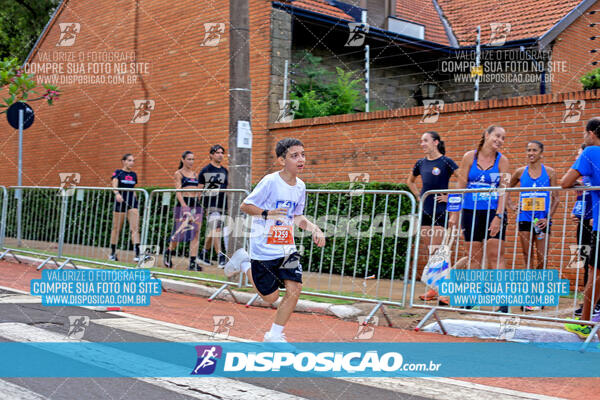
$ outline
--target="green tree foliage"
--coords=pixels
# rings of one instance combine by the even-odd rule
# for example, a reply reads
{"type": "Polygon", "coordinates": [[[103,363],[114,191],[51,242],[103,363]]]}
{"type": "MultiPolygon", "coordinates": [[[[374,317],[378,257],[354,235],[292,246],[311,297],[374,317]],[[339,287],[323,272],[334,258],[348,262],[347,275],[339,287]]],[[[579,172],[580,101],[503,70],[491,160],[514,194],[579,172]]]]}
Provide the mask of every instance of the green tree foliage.
{"type": "Polygon", "coordinates": [[[582,76],[580,80],[583,86],[584,91],[585,90],[589,90],[596,89],[600,88],[600,68],[594,70],[589,72],[583,76],[582,76]]]}
{"type": "Polygon", "coordinates": [[[300,77],[293,88],[289,98],[299,101],[298,109],[295,113],[295,118],[310,118],[323,116],[353,113],[364,109],[362,102],[360,85],[363,80],[362,78],[356,78],[357,72],[353,71],[347,71],[337,66],[335,74],[321,66],[322,58],[305,51],[301,57],[304,66],[298,70],[300,77]]]}
{"type": "Polygon", "coordinates": [[[60,90],[55,86],[50,84],[42,84],[43,92],[36,91],[37,85],[32,74],[27,74],[20,68],[18,60],[15,58],[10,59],[6,58],[0,62],[0,96],[2,100],[0,107],[5,109],[0,114],[5,113],[7,108],[14,103],[20,101],[29,101],[46,100],[49,105],[53,104],[54,99],[58,98],[60,94],[60,90]],[[31,95],[40,95],[35,97],[31,95]]]}
{"type": "Polygon", "coordinates": [[[26,58],[49,19],[59,3],[59,0],[0,0],[0,59],[9,58],[16,58],[20,64],[24,63],[26,58]]]}

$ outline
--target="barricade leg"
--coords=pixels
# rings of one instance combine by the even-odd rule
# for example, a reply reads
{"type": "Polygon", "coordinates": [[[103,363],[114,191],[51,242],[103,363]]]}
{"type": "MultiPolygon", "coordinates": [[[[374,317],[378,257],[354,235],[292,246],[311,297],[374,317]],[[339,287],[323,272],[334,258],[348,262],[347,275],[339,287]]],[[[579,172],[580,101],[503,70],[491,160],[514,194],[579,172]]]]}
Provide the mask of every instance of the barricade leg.
{"type": "Polygon", "coordinates": [[[371,319],[380,308],[387,322],[389,327],[393,326],[392,322],[382,302],[378,302],[365,319],[363,323],[363,325],[367,325],[371,319]]]}
{"type": "Polygon", "coordinates": [[[446,331],[440,318],[438,317],[437,313],[437,309],[438,308],[434,307],[425,316],[414,329],[415,331],[419,331],[422,327],[432,315],[436,320],[441,330],[444,335],[447,335],[447,331],[446,331]]]}
{"type": "Polygon", "coordinates": [[[246,304],[246,306],[247,308],[251,306],[259,297],[258,293],[257,295],[256,293],[246,304]]]}
{"type": "Polygon", "coordinates": [[[594,336],[598,335],[599,341],[600,339],[600,333],[599,328],[600,330],[600,325],[595,325],[592,330],[589,336],[588,336],[580,349],[580,352],[585,352],[586,349],[591,342],[594,337],[594,336]]]}
{"type": "Polygon", "coordinates": [[[18,263],[22,263],[22,262],[14,253],[14,252],[8,249],[1,254],[0,255],[0,260],[1,260],[8,254],[10,254],[18,263]]]}
{"type": "Polygon", "coordinates": [[[54,258],[55,257],[51,257],[53,256],[49,257],[45,260],[38,266],[36,270],[41,270],[47,263],[51,261],[55,264],[58,269],[59,265],[54,258]]]}
{"type": "Polygon", "coordinates": [[[78,267],[72,262],[70,258],[67,258],[58,268],[59,270],[66,266],[67,264],[71,264],[71,265],[74,269],[78,269],[78,267]]]}
{"type": "Polygon", "coordinates": [[[210,302],[216,298],[225,290],[227,290],[230,294],[234,300],[234,302],[238,303],[237,299],[235,295],[231,289],[230,290],[229,284],[223,284],[218,290],[209,297],[208,302],[210,302]]]}

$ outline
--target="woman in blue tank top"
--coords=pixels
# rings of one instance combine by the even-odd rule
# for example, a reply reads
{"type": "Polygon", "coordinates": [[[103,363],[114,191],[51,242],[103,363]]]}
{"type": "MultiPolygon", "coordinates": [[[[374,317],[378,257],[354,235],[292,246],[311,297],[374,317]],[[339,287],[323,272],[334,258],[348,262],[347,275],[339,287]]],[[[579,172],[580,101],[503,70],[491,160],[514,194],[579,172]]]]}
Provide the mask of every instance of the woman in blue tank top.
{"type": "MultiPolygon", "coordinates": [[[[172,257],[175,253],[176,248],[178,243],[182,241],[190,241],[189,256],[189,270],[196,270],[201,271],[202,267],[196,264],[196,257],[198,253],[199,242],[200,220],[202,216],[202,211],[198,203],[197,192],[176,192],[176,197],[177,201],[175,206],[174,213],[175,223],[168,247],[165,251],[163,257],[163,263],[168,268],[172,268],[172,257]]],[[[179,166],[179,169],[175,172],[174,181],[176,189],[198,189],[199,182],[198,177],[193,168],[194,162],[194,154],[190,151],[185,151],[182,155],[179,166]]]]}
{"type": "MultiPolygon", "coordinates": [[[[519,193],[519,203],[511,208],[518,212],[518,223],[519,237],[523,253],[524,260],[527,270],[534,265],[538,269],[542,269],[544,265],[546,241],[549,241],[551,218],[556,211],[559,203],[558,192],[540,191],[534,191],[528,192],[524,191],[519,193]],[[537,264],[533,263],[534,253],[537,253],[537,264]]],[[[541,142],[534,140],[527,143],[527,157],[528,165],[518,168],[511,178],[510,187],[519,186],[523,188],[530,187],[546,187],[553,186],[556,182],[554,169],[542,164],[544,146],[541,142]]]]}
{"type": "MultiPolygon", "coordinates": [[[[463,197],[462,214],[462,227],[466,244],[466,249],[469,255],[469,268],[481,268],[485,260],[486,268],[505,268],[504,249],[503,243],[507,221],[505,215],[505,196],[502,190],[493,190],[497,188],[505,188],[508,183],[509,160],[499,152],[505,140],[505,131],[502,127],[492,125],[485,130],[480,140],[477,150],[468,151],[463,157],[459,167],[457,188],[478,189],[490,189],[486,192],[472,193],[465,193],[463,197]],[[486,243],[484,255],[484,241],[486,243]]],[[[452,226],[458,225],[459,212],[453,212],[448,223],[452,226]]]]}
{"type": "MultiPolygon", "coordinates": [[[[549,241],[551,218],[556,211],[559,203],[558,192],[541,191],[519,192],[519,203],[511,208],[518,213],[517,219],[519,235],[525,268],[543,269],[546,251],[549,241]],[[537,253],[537,263],[534,264],[534,257],[537,253]]],[[[554,169],[542,164],[542,160],[544,147],[542,143],[536,140],[532,140],[527,145],[526,149],[528,165],[518,168],[512,176],[510,186],[514,187],[518,186],[522,188],[533,187],[546,187],[553,186],[556,181],[554,169]]],[[[525,311],[537,311],[541,307],[525,305],[523,307],[525,311]]]]}

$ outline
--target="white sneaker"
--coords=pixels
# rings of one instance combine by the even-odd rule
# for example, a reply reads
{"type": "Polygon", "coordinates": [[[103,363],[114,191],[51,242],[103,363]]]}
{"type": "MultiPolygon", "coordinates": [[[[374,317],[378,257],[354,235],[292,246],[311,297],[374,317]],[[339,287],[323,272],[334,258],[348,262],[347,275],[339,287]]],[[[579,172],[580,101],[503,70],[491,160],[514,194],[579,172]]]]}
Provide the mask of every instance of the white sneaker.
{"type": "Polygon", "coordinates": [[[237,274],[241,271],[241,264],[244,262],[250,262],[250,259],[246,251],[242,247],[236,251],[225,265],[224,268],[224,274],[229,278],[237,274]]]}
{"type": "Polygon", "coordinates": [[[140,261],[140,256],[136,255],[133,259],[134,262],[137,263],[140,261]]]}
{"type": "Polygon", "coordinates": [[[281,335],[274,334],[269,331],[265,333],[263,342],[272,342],[287,343],[287,341],[284,333],[279,334],[281,335]]]}

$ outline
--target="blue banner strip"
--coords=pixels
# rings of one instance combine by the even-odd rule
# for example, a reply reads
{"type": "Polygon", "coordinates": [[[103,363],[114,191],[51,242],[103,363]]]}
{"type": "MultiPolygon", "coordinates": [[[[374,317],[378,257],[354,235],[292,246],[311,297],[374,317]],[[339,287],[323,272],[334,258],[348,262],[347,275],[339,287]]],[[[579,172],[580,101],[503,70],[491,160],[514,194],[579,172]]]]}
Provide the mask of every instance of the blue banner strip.
{"type": "Polygon", "coordinates": [[[297,343],[290,344],[210,342],[202,343],[28,343],[0,343],[0,377],[261,377],[519,377],[600,377],[600,350],[597,344],[591,344],[586,354],[579,352],[580,343],[545,343],[541,344],[495,343],[297,343]]]}

